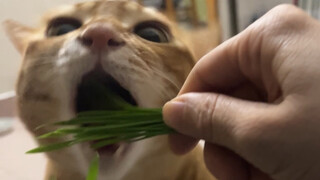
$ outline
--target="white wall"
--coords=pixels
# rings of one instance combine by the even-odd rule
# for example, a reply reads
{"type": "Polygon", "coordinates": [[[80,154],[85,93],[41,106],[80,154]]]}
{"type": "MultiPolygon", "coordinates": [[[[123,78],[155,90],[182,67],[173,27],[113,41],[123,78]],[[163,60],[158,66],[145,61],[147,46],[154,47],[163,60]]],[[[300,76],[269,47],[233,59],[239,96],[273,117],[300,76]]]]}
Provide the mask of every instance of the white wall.
{"type": "MultiPolygon", "coordinates": [[[[13,19],[25,24],[30,25],[36,24],[41,15],[47,10],[54,7],[68,3],[71,3],[83,1],[84,0],[0,0],[0,23],[7,19],[13,19]]],[[[2,26],[0,29],[0,93],[12,90],[14,89],[16,79],[21,60],[20,56],[9,41],[4,32],[2,26]]]]}

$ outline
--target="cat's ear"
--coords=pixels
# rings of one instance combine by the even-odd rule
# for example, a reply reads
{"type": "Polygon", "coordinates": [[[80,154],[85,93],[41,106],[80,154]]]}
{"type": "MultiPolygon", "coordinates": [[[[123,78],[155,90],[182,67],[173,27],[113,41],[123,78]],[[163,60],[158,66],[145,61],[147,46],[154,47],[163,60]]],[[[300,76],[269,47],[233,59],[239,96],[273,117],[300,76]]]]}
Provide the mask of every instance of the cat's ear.
{"type": "Polygon", "coordinates": [[[29,39],[33,34],[35,31],[35,30],[31,28],[21,24],[12,20],[6,20],[3,24],[5,31],[7,35],[15,47],[20,53],[21,54],[23,54],[26,47],[29,39]]]}

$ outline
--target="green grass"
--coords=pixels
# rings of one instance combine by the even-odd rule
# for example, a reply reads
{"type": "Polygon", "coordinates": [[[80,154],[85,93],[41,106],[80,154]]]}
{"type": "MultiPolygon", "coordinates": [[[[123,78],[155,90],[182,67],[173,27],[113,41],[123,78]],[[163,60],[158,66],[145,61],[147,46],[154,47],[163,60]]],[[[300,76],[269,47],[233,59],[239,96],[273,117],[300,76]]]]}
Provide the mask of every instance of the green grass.
{"type": "Polygon", "coordinates": [[[91,141],[97,142],[92,145],[92,148],[97,149],[104,146],[121,142],[132,142],[140,140],[159,135],[168,134],[174,131],[163,123],[162,117],[162,113],[161,109],[143,109],[137,108],[135,109],[112,111],[97,111],[80,113],[74,118],[70,120],[58,122],[52,125],[58,126],[58,129],[38,137],[39,139],[58,138],[71,135],[72,139],[67,141],[51,144],[44,145],[26,152],[29,153],[36,153],[52,151],[71,146],[75,144],[91,141]]]}
{"type": "Polygon", "coordinates": [[[88,173],[87,174],[86,180],[96,180],[98,178],[99,168],[99,156],[100,155],[96,154],[96,157],[91,161],[88,173]]]}
{"type": "MultiPolygon", "coordinates": [[[[97,83],[91,83],[90,85],[96,89],[96,93],[100,93],[105,100],[105,103],[101,104],[101,100],[97,108],[103,110],[83,112],[79,113],[76,117],[70,120],[58,122],[51,124],[42,125],[38,128],[42,128],[46,126],[54,126],[58,127],[55,131],[44,134],[38,137],[40,139],[57,138],[61,138],[65,136],[72,137],[72,139],[67,141],[51,144],[43,145],[27,152],[28,153],[37,153],[53,151],[72,146],[79,143],[89,142],[95,142],[92,146],[93,149],[98,149],[105,146],[121,142],[133,142],[160,135],[168,134],[174,132],[174,130],[165,125],[163,121],[161,108],[155,109],[146,109],[130,105],[114,93],[97,83]]],[[[99,160],[98,155],[92,162],[88,173],[87,180],[93,180],[97,179],[99,160]]],[[[92,101],[93,106],[97,106],[94,100],[92,101]]]]}

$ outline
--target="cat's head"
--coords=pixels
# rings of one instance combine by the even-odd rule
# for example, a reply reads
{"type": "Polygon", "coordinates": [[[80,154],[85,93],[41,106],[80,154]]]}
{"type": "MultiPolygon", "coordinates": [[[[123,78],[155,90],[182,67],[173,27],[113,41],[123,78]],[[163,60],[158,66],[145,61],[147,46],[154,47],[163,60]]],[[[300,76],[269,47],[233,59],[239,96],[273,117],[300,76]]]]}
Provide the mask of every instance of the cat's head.
{"type": "Polygon", "coordinates": [[[131,1],[115,1],[108,0],[89,2],[68,6],[52,11],[45,15],[38,27],[27,27],[11,21],[5,23],[8,34],[14,45],[23,56],[23,60],[17,85],[18,108],[21,119],[25,122],[28,128],[37,135],[49,129],[34,131],[37,126],[48,122],[71,119],[80,110],[94,110],[86,106],[86,102],[82,102],[82,95],[93,93],[89,88],[81,88],[83,81],[96,78],[100,81],[106,86],[110,86],[129,102],[144,107],[160,107],[167,101],[174,97],[178,92],[194,63],[192,55],[184,44],[179,40],[176,28],[161,14],[151,9],[145,8],[131,1]],[[79,88],[82,92],[80,96],[79,88]]]}

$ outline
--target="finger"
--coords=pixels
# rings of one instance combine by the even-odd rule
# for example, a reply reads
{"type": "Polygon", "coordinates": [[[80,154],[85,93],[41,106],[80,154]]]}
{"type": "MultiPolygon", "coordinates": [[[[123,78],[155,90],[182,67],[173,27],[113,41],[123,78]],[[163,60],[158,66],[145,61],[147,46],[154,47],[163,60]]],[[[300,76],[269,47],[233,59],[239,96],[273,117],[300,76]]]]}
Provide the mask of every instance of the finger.
{"type": "Polygon", "coordinates": [[[175,134],[173,134],[169,135],[169,143],[172,150],[175,154],[182,155],[192,150],[198,144],[199,140],[194,138],[177,133],[175,134]]]}
{"type": "MultiPolygon", "coordinates": [[[[198,140],[181,134],[180,133],[176,133],[176,134],[169,135],[169,140],[170,146],[174,153],[181,155],[186,153],[193,149],[197,144],[198,142],[198,140]]],[[[242,85],[243,86],[239,87],[235,90],[230,92],[229,94],[234,97],[237,97],[242,99],[259,101],[261,99],[257,92],[250,86],[242,85]]]]}
{"type": "MultiPolygon", "coordinates": [[[[244,132],[251,128],[249,126],[254,126],[271,117],[269,112],[273,106],[267,104],[247,101],[213,93],[188,93],[180,96],[166,104],[163,109],[163,115],[165,123],[183,134],[190,136],[194,138],[203,139],[210,142],[227,147],[234,150],[238,150],[238,144],[237,140],[240,139],[244,140],[239,132],[244,132]]],[[[276,117],[276,111],[271,113],[276,117]]]]}
{"type": "Polygon", "coordinates": [[[204,157],[205,161],[207,167],[210,171],[217,179],[222,180],[230,180],[235,178],[235,176],[237,180],[247,180],[249,179],[249,175],[248,164],[239,156],[233,152],[227,149],[220,146],[215,145],[211,143],[205,143],[204,153],[204,157]]]}

